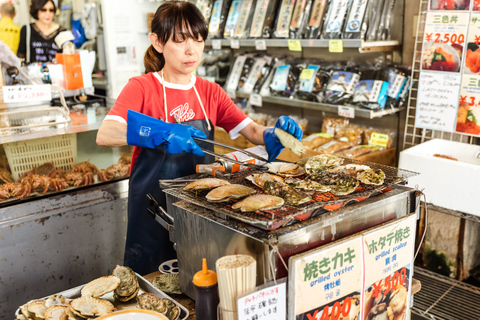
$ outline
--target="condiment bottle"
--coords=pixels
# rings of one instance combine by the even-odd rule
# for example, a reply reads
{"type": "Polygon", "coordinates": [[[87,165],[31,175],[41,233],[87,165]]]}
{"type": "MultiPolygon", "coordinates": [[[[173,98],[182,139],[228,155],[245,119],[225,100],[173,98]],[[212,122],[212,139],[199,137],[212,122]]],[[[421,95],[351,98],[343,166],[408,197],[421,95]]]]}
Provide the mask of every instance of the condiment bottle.
{"type": "Polygon", "coordinates": [[[196,273],[193,278],[193,283],[195,287],[196,293],[196,318],[203,320],[217,320],[217,307],[219,303],[218,286],[217,276],[215,272],[207,269],[207,263],[205,258],[203,258],[202,263],[202,270],[196,273]]]}

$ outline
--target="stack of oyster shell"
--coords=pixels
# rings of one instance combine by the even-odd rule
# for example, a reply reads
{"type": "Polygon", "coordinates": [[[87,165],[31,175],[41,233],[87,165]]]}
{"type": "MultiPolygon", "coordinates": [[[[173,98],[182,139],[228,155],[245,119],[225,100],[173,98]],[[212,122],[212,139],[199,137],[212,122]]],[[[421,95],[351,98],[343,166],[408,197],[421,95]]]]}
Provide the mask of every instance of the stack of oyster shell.
{"type": "Polygon", "coordinates": [[[20,312],[17,316],[16,320],[24,320],[28,319],[39,320],[78,320],[93,319],[116,311],[115,307],[110,301],[106,299],[108,293],[113,292],[113,297],[120,302],[127,302],[137,297],[137,306],[141,309],[153,310],[162,313],[171,320],[175,320],[179,318],[180,314],[180,309],[175,303],[168,299],[162,299],[152,294],[144,294],[137,296],[139,292],[140,288],[135,272],[127,267],[117,265],[113,271],[113,275],[101,277],[90,282],[83,286],[80,292],[81,296],[73,299],[69,299],[59,294],[53,295],[45,299],[38,299],[32,300],[19,307],[20,312]]]}

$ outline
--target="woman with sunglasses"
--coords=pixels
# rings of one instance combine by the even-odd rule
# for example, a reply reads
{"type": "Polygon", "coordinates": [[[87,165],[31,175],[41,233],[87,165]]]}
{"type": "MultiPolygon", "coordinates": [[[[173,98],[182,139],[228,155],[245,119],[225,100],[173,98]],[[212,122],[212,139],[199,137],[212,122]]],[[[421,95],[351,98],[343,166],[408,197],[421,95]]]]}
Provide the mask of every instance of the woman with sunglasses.
{"type": "Polygon", "coordinates": [[[61,52],[61,50],[55,43],[54,39],[59,33],[66,30],[66,29],[53,22],[54,17],[56,10],[56,5],[53,0],[32,0],[30,8],[30,14],[36,21],[33,23],[22,27],[20,35],[20,41],[17,56],[20,58],[25,58],[25,63],[40,62],[49,62],[53,60],[57,52],[61,52]]]}

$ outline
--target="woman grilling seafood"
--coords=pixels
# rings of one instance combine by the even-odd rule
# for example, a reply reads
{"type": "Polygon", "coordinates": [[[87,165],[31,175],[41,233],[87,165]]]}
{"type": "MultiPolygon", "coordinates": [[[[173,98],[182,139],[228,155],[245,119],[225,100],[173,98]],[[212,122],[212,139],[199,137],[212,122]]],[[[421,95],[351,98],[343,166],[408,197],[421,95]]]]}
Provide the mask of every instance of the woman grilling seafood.
{"type": "MultiPolygon", "coordinates": [[[[168,233],[159,225],[153,222],[146,213],[147,205],[145,199],[146,193],[152,193],[165,208],[165,197],[158,185],[158,179],[171,179],[195,173],[196,164],[214,162],[214,158],[206,155],[201,148],[213,150],[211,146],[195,142],[194,138],[213,138],[214,127],[219,126],[225,129],[233,139],[241,134],[254,144],[265,144],[269,157],[269,161],[273,161],[284,148],[272,128],[266,128],[255,123],[241,112],[218,85],[191,74],[199,65],[208,31],[206,23],[202,15],[195,5],[182,1],[170,1],[162,4],[157,10],[152,21],[150,38],[151,44],[145,55],[144,62],[147,74],[132,78],[122,91],[99,129],[97,136],[97,145],[117,147],[128,144],[135,146],[132,161],[129,193],[127,239],[124,264],[141,274],[146,274],[155,270],[161,262],[175,257],[175,253],[168,239],[168,233]],[[175,123],[175,118],[179,119],[182,124],[175,123]]],[[[281,116],[276,123],[275,128],[281,128],[301,140],[302,130],[295,121],[288,117],[281,116]]]]}

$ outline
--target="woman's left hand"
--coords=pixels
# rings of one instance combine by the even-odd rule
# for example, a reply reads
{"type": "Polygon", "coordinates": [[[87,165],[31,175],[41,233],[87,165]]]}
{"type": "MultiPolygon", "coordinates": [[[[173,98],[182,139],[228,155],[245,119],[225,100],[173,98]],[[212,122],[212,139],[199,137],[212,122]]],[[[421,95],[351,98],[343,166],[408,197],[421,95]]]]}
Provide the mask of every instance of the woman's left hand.
{"type": "Polygon", "coordinates": [[[303,131],[299,125],[291,118],[286,116],[281,116],[277,121],[274,128],[265,129],[264,133],[264,137],[265,145],[268,155],[268,161],[271,162],[275,160],[284,148],[279,139],[274,132],[275,128],[281,129],[296,137],[300,142],[303,136],[303,131]]]}

